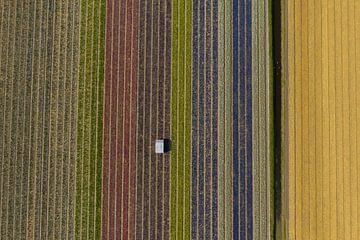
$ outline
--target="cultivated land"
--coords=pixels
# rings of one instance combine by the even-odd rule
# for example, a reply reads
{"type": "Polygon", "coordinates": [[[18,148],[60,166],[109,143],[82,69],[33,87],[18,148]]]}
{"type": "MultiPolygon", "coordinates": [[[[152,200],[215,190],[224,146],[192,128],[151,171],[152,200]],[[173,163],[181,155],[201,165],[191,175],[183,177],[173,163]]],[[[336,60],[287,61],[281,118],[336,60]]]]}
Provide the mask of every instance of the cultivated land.
{"type": "Polygon", "coordinates": [[[273,233],[272,217],[273,203],[272,187],[273,171],[272,167],[273,155],[272,145],[273,137],[271,133],[272,121],[272,92],[270,91],[272,82],[270,78],[272,70],[269,46],[271,37],[267,31],[271,26],[269,22],[269,3],[265,1],[254,1],[252,7],[252,65],[252,106],[253,116],[252,120],[253,142],[252,148],[253,160],[253,215],[254,222],[253,229],[253,235],[254,239],[269,239],[273,233]]]}
{"type": "Polygon", "coordinates": [[[77,63],[78,47],[76,43],[78,6],[70,1],[1,1],[1,8],[1,106],[2,110],[1,125],[2,137],[1,142],[1,211],[1,235],[2,239],[27,238],[73,238],[74,190],[75,133],[76,105],[77,63]]]}
{"type": "Polygon", "coordinates": [[[144,119],[145,123],[144,136],[145,137],[144,148],[148,148],[148,155],[143,155],[144,179],[144,185],[143,212],[143,216],[147,216],[149,223],[145,223],[143,229],[144,237],[147,237],[145,225],[149,231],[148,235],[150,239],[154,239],[169,238],[169,174],[169,166],[170,158],[169,154],[161,156],[155,155],[154,146],[155,139],[160,138],[170,138],[170,61],[171,61],[170,54],[171,45],[170,34],[170,17],[171,7],[169,1],[164,0],[147,5],[145,20],[145,49],[146,57],[145,61],[143,89],[145,92],[145,112],[144,119]],[[147,115],[147,110],[150,110],[149,115],[147,115]],[[145,188],[148,181],[148,189],[145,188]]]}
{"type": "Polygon", "coordinates": [[[103,155],[102,194],[102,237],[107,238],[129,238],[133,239],[136,233],[135,228],[135,206],[137,158],[138,154],[137,149],[137,141],[138,137],[137,132],[139,128],[137,124],[138,58],[138,18],[139,6],[136,1],[107,1],[106,16],[105,68],[104,122],[103,155]]]}
{"type": "Polygon", "coordinates": [[[191,155],[191,174],[191,225],[191,238],[208,239],[218,236],[218,165],[219,159],[224,157],[218,155],[218,85],[219,81],[218,76],[218,27],[217,23],[218,19],[218,2],[213,2],[197,1],[193,6],[194,15],[192,21],[192,63],[191,84],[191,126],[192,130],[191,135],[192,142],[191,155]]]}
{"type": "MultiPolygon", "coordinates": [[[[268,26],[268,6],[262,1],[149,0],[83,0],[74,2],[70,0],[2,0],[0,4],[0,213],[0,239],[23,238],[86,239],[115,238],[146,239],[235,238],[239,236],[267,238],[271,230],[271,143],[270,72],[268,26]],[[171,152],[161,155],[155,154],[154,143],[157,138],[171,139],[171,152]]],[[[343,102],[343,106],[355,101],[353,90],[347,90],[338,98],[349,93],[352,98],[343,102]]],[[[349,117],[355,122],[353,109],[349,117]]],[[[353,181],[357,172],[351,172],[353,181]]],[[[309,176],[315,177],[314,169],[309,176]]]]}
{"type": "Polygon", "coordinates": [[[75,210],[75,238],[94,239],[99,239],[101,232],[101,190],[102,156],[102,145],[103,117],[102,113],[103,103],[104,54],[105,22],[105,0],[97,1],[85,1],[80,1],[79,11],[79,20],[80,26],[78,46],[80,50],[78,74],[77,104],[76,161],[76,187],[75,210]]]}
{"type": "Polygon", "coordinates": [[[358,239],[360,226],[359,195],[359,177],[360,172],[359,155],[359,144],[357,139],[360,133],[359,122],[360,91],[359,87],[360,41],[360,3],[354,0],[344,1],[323,1],[306,1],[302,4],[290,1],[287,5],[287,39],[286,60],[288,76],[286,102],[289,111],[286,120],[286,139],[288,146],[288,154],[285,159],[288,163],[288,186],[287,190],[288,204],[288,238],[305,239],[358,239]]]}
{"type": "Polygon", "coordinates": [[[171,143],[170,180],[170,237],[173,239],[190,238],[190,169],[191,155],[190,151],[191,147],[190,143],[191,141],[191,46],[191,1],[183,0],[172,1],[171,38],[171,116],[170,129],[171,143]]]}
{"type": "Polygon", "coordinates": [[[219,78],[218,87],[218,157],[219,155],[218,169],[218,235],[220,239],[232,239],[232,233],[232,180],[231,176],[232,172],[232,100],[232,44],[232,3],[229,1],[219,1],[218,24],[218,64],[218,80],[219,78]]]}
{"type": "Polygon", "coordinates": [[[169,239],[169,154],[161,155],[156,155],[154,149],[155,138],[170,138],[170,35],[170,5],[168,1],[161,1],[152,3],[145,1],[135,2],[129,1],[108,1],[106,15],[105,88],[104,107],[103,183],[102,212],[102,237],[120,237],[160,239],[169,239]]]}

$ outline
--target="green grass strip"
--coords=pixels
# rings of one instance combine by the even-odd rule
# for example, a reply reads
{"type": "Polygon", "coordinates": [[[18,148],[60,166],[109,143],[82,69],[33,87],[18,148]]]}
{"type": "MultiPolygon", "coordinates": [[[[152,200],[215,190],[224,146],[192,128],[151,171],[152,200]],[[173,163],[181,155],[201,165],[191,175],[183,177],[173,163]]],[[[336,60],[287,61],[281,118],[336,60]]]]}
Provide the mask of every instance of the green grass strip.
{"type": "Polygon", "coordinates": [[[171,67],[171,138],[172,144],[170,170],[170,239],[190,239],[190,163],[191,159],[190,155],[191,147],[190,140],[191,142],[191,8],[191,0],[172,0],[172,44],[171,67]]]}

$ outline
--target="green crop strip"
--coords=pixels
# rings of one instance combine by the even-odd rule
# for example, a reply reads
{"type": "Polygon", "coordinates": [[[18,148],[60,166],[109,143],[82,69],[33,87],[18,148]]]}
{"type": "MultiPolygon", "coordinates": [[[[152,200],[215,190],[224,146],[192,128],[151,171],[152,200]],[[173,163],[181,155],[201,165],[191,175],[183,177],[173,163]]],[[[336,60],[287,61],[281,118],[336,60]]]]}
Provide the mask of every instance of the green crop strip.
{"type": "Polygon", "coordinates": [[[95,173],[96,175],[96,185],[95,189],[96,193],[95,204],[95,212],[96,216],[95,221],[95,239],[100,239],[101,227],[101,202],[102,166],[102,142],[103,134],[102,136],[103,123],[102,119],[103,113],[103,90],[104,68],[104,59],[105,37],[105,0],[101,0],[98,5],[99,11],[99,20],[98,47],[98,62],[97,69],[98,79],[97,86],[98,86],[96,103],[98,116],[97,121],[97,126],[96,133],[97,133],[96,169],[95,173]]]}
{"type": "Polygon", "coordinates": [[[218,160],[218,215],[218,235],[219,239],[228,239],[232,237],[232,209],[227,206],[232,206],[232,181],[231,177],[232,167],[232,114],[231,110],[232,106],[232,42],[232,2],[230,1],[222,0],[218,2],[218,60],[219,64],[218,69],[218,160]]]}
{"type": "Polygon", "coordinates": [[[171,140],[172,142],[170,170],[170,238],[175,239],[190,238],[190,169],[191,157],[190,153],[191,149],[191,53],[191,14],[192,4],[190,0],[172,0],[172,42],[171,65],[171,140]]]}
{"type": "Polygon", "coordinates": [[[104,59],[104,53],[105,1],[92,1],[81,1],[80,30],[80,60],[78,90],[77,146],[76,177],[76,195],[75,218],[75,238],[97,239],[100,238],[101,203],[101,172],[102,150],[102,106],[104,59]]]}

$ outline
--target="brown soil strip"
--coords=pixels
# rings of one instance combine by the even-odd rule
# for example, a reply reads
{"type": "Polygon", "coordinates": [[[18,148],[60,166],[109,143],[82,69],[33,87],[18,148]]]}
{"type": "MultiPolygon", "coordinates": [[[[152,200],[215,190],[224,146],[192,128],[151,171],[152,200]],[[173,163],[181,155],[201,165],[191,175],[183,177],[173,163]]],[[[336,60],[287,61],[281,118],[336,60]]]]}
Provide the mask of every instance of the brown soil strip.
{"type": "Polygon", "coordinates": [[[112,7],[112,0],[106,0],[106,17],[105,40],[105,65],[104,67],[105,71],[104,75],[105,79],[104,84],[104,99],[103,130],[103,149],[102,172],[102,207],[101,226],[102,238],[107,238],[108,228],[108,214],[109,208],[108,204],[109,194],[108,196],[109,190],[109,164],[110,158],[109,153],[110,147],[109,149],[110,136],[111,132],[109,126],[110,122],[110,111],[108,111],[110,108],[111,81],[107,79],[111,79],[111,71],[112,41],[112,18],[113,14],[112,7]]]}

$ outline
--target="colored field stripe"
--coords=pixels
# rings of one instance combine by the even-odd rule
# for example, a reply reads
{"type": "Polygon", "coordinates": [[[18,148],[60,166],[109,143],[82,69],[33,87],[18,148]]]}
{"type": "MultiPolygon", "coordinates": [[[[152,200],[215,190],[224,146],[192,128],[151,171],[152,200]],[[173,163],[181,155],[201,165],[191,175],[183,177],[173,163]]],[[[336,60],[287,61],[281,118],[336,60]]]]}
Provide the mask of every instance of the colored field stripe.
{"type": "MultiPolygon", "coordinates": [[[[75,91],[65,91],[66,83],[74,83],[74,77],[66,64],[77,56],[77,52],[68,54],[67,47],[72,45],[71,36],[75,29],[75,25],[67,25],[74,15],[72,11],[66,12],[70,7],[67,0],[63,2],[47,1],[3,1],[1,11],[2,53],[1,69],[5,87],[6,95],[4,109],[8,108],[4,113],[4,121],[1,125],[8,128],[4,134],[5,139],[9,145],[1,151],[2,160],[1,189],[6,199],[1,197],[1,236],[6,239],[23,238],[45,238],[50,237],[61,238],[63,232],[71,236],[73,228],[65,230],[60,227],[63,222],[62,217],[68,215],[73,216],[72,203],[73,193],[64,194],[64,190],[73,183],[66,178],[70,173],[65,171],[63,162],[73,162],[75,158],[65,154],[65,146],[70,140],[69,132],[74,132],[75,128],[68,128],[65,135],[64,123],[68,120],[73,121],[75,117],[66,114],[64,110],[66,97],[74,98],[75,91]],[[49,169],[56,170],[56,174],[48,174],[49,169]],[[60,47],[66,51],[60,53],[60,47]],[[67,206],[66,211],[62,206],[67,206]]],[[[69,114],[73,112],[69,106],[69,114]]]]}
{"type": "Polygon", "coordinates": [[[128,214],[128,227],[124,223],[124,228],[127,227],[127,228],[123,235],[123,239],[134,239],[135,233],[135,211],[136,207],[135,203],[136,185],[136,150],[137,152],[136,143],[136,139],[137,127],[136,123],[137,115],[137,81],[138,59],[138,42],[134,41],[138,36],[138,8],[139,10],[138,2],[133,2],[132,9],[132,19],[131,19],[133,26],[131,30],[131,40],[131,57],[132,61],[130,67],[132,83],[131,81],[130,102],[129,110],[130,120],[130,128],[129,143],[130,147],[129,160],[129,179],[128,183],[129,193],[128,203],[129,207],[128,214]],[[129,236],[126,236],[126,230],[129,236]]]}
{"type": "Polygon", "coordinates": [[[254,239],[270,238],[271,233],[270,210],[271,206],[270,199],[270,183],[271,175],[270,166],[271,162],[270,151],[270,125],[271,121],[270,112],[270,99],[269,87],[270,83],[269,74],[270,69],[269,62],[269,36],[266,31],[269,25],[267,17],[268,15],[268,6],[265,1],[254,1],[252,7],[253,22],[252,25],[252,57],[252,73],[253,84],[252,89],[253,115],[252,120],[253,142],[252,146],[253,152],[253,212],[253,235],[254,239]]]}
{"type": "Polygon", "coordinates": [[[232,183],[232,171],[233,167],[232,162],[232,153],[233,155],[232,146],[232,105],[232,72],[234,71],[233,66],[231,63],[232,59],[232,26],[233,22],[232,13],[232,3],[226,0],[225,9],[225,33],[227,36],[225,39],[225,90],[226,93],[225,97],[225,160],[225,177],[226,175],[225,183],[225,192],[226,196],[225,200],[226,204],[225,209],[225,239],[231,239],[232,235],[233,228],[232,221],[232,183]]]}
{"type": "MultiPolygon", "coordinates": [[[[10,36],[10,41],[8,61],[9,63],[8,68],[9,68],[7,76],[9,83],[11,82],[11,96],[9,100],[8,105],[10,110],[8,115],[9,115],[10,128],[7,136],[8,138],[8,147],[7,151],[8,161],[8,180],[7,184],[8,190],[8,200],[4,203],[8,206],[5,217],[6,218],[5,233],[5,237],[10,238],[14,235],[12,231],[15,226],[14,221],[14,211],[15,203],[14,194],[16,194],[15,189],[15,185],[17,176],[15,172],[16,166],[16,160],[14,162],[13,159],[16,159],[17,150],[17,146],[13,143],[17,140],[17,122],[18,88],[18,81],[14,81],[16,64],[19,64],[15,57],[15,48],[18,44],[18,40],[17,35],[16,28],[10,28],[8,32],[10,36]]],[[[16,25],[20,23],[17,20],[17,19],[21,13],[21,6],[20,2],[13,2],[11,8],[11,25],[16,25]]],[[[18,32],[20,29],[19,25],[18,32]]]]}
{"type": "MultiPolygon", "coordinates": [[[[33,33],[29,35],[29,50],[27,70],[27,80],[29,84],[27,85],[28,93],[27,98],[27,102],[29,105],[27,108],[28,113],[25,114],[29,117],[26,119],[30,122],[28,136],[27,140],[30,142],[25,159],[28,165],[27,174],[24,176],[27,176],[27,180],[24,185],[25,185],[24,189],[26,189],[26,195],[25,209],[24,214],[26,214],[26,223],[24,226],[26,230],[24,232],[26,237],[32,237],[33,227],[32,223],[34,222],[33,217],[33,212],[30,207],[31,195],[30,195],[33,190],[32,179],[33,181],[33,175],[34,161],[30,161],[32,158],[33,144],[35,143],[34,136],[36,126],[36,122],[34,120],[34,110],[36,102],[35,99],[36,93],[34,89],[35,83],[34,85],[35,80],[33,79],[34,71],[34,66],[36,62],[35,49],[36,45],[35,44],[36,39],[35,36],[36,30],[34,29],[33,33]]],[[[36,17],[36,2],[29,6],[30,11],[29,22],[33,22],[30,26],[36,27],[35,26],[39,25],[39,21],[36,17]]]]}
{"type": "MultiPolygon", "coordinates": [[[[26,98],[26,73],[27,57],[28,49],[23,49],[22,55],[23,61],[19,66],[18,70],[21,75],[20,76],[23,80],[23,82],[20,82],[20,93],[19,98],[21,95],[23,103],[21,105],[19,110],[18,121],[23,123],[18,126],[18,130],[22,136],[19,143],[20,150],[18,156],[19,165],[17,174],[19,178],[17,181],[19,181],[17,184],[16,197],[19,201],[15,203],[15,206],[20,206],[15,209],[15,217],[19,219],[15,223],[15,228],[13,233],[19,233],[23,236],[24,228],[21,226],[24,226],[24,217],[22,217],[24,203],[23,198],[23,186],[26,178],[24,172],[24,167],[25,145],[26,145],[25,138],[26,133],[25,129],[26,125],[25,118],[26,98]]],[[[29,32],[26,29],[29,23],[29,3],[25,2],[22,6],[22,11],[24,15],[20,16],[23,19],[22,24],[23,24],[20,37],[22,38],[22,42],[20,43],[27,47],[28,40],[25,40],[29,32]]]]}
{"type": "Polygon", "coordinates": [[[232,142],[232,115],[231,111],[232,105],[232,66],[231,62],[232,56],[232,48],[231,44],[232,40],[232,1],[218,1],[218,16],[219,20],[218,25],[218,80],[218,159],[218,222],[218,239],[232,239],[232,181],[231,177],[232,167],[232,142]]]}
{"type": "MultiPolygon", "coordinates": [[[[172,63],[171,59],[172,33],[171,29],[172,25],[171,22],[172,18],[171,15],[172,11],[172,7],[171,0],[167,0],[165,8],[165,27],[166,31],[165,38],[165,50],[164,54],[165,68],[165,85],[164,90],[165,94],[164,101],[164,121],[165,119],[164,136],[166,137],[171,136],[171,127],[169,123],[171,123],[171,104],[166,104],[171,102],[172,91],[171,90],[171,71],[172,63]]],[[[162,225],[163,233],[163,239],[170,239],[170,176],[170,167],[171,157],[172,156],[168,155],[164,157],[163,175],[164,173],[163,182],[163,213],[163,227],[162,225]]],[[[190,14],[190,12],[187,13],[190,14]]]]}
{"type": "Polygon", "coordinates": [[[187,239],[190,238],[190,145],[190,113],[190,102],[191,98],[190,91],[191,87],[190,64],[191,35],[190,30],[191,18],[190,14],[191,2],[183,0],[172,1],[172,22],[171,45],[172,49],[171,62],[171,138],[170,186],[170,239],[183,238],[187,239]]]}
{"type": "Polygon", "coordinates": [[[103,46],[102,48],[103,40],[104,23],[101,18],[104,14],[104,1],[96,1],[90,2],[82,1],[80,7],[80,54],[78,75],[79,79],[78,85],[77,112],[77,157],[76,166],[75,231],[75,237],[91,239],[98,238],[100,233],[100,207],[99,202],[101,195],[99,181],[101,170],[100,168],[102,148],[101,149],[102,137],[101,129],[102,123],[102,104],[101,100],[103,79],[102,78],[103,72],[102,64],[103,46]]]}
{"type": "MultiPolygon", "coordinates": [[[[136,194],[135,231],[135,238],[137,239],[142,238],[142,212],[143,196],[142,198],[143,190],[143,168],[144,162],[143,158],[144,154],[144,140],[143,136],[144,132],[144,113],[145,101],[144,97],[145,87],[144,80],[145,62],[144,64],[145,58],[143,57],[139,57],[138,62],[137,102],[137,132],[136,145],[137,149],[136,164],[136,194]]],[[[145,8],[146,6],[144,1],[139,1],[139,29],[145,29],[145,8]]],[[[145,52],[145,31],[139,31],[138,40],[138,56],[144,56],[145,52]]]]}
{"type": "Polygon", "coordinates": [[[138,108],[139,118],[141,115],[142,120],[138,126],[142,131],[137,141],[143,145],[138,147],[144,151],[137,158],[137,168],[142,171],[137,175],[142,177],[137,182],[137,194],[141,199],[141,204],[137,206],[138,210],[136,214],[137,221],[136,226],[136,238],[167,239],[169,219],[168,215],[169,189],[169,160],[170,156],[166,154],[163,156],[155,154],[154,144],[156,139],[161,138],[169,139],[170,137],[170,66],[170,17],[171,5],[170,1],[161,1],[143,4],[145,8],[140,9],[140,28],[145,30],[140,32],[139,50],[139,80],[138,97],[139,101],[138,108]],[[165,28],[169,30],[163,32],[165,28]]]}
{"type": "Polygon", "coordinates": [[[193,141],[192,160],[192,226],[191,233],[192,238],[209,239],[218,237],[218,47],[218,1],[213,2],[197,1],[193,3],[193,67],[192,76],[193,80],[192,97],[192,125],[193,129],[192,136],[193,141]]]}
{"type": "MultiPolygon", "coordinates": [[[[150,37],[151,45],[150,56],[150,61],[147,68],[149,70],[150,82],[150,105],[151,103],[150,112],[150,131],[149,135],[150,139],[149,146],[153,145],[154,139],[156,139],[157,133],[157,126],[158,102],[158,96],[159,88],[164,86],[158,86],[158,67],[159,46],[158,42],[159,36],[159,26],[158,21],[159,1],[152,1],[151,7],[151,18],[147,20],[147,24],[151,24],[150,28],[151,30],[150,37]]],[[[156,239],[156,224],[157,203],[156,199],[157,195],[157,162],[158,164],[157,157],[154,153],[153,149],[150,146],[150,154],[149,177],[149,202],[148,200],[149,208],[149,226],[148,224],[149,232],[149,239],[156,239]]]]}
{"type": "MultiPolygon", "coordinates": [[[[6,83],[1,77],[1,89],[0,87],[1,100],[0,98],[1,103],[0,108],[1,106],[1,125],[0,123],[2,137],[1,138],[0,150],[1,158],[0,165],[1,163],[1,172],[4,173],[4,164],[5,156],[4,158],[5,146],[5,120],[6,116],[5,112],[6,104],[5,96],[6,90],[6,83]]],[[[5,63],[6,50],[5,46],[7,46],[7,42],[5,37],[6,35],[6,27],[3,26],[6,25],[6,17],[7,11],[4,10],[6,6],[4,0],[1,3],[1,24],[0,31],[1,35],[0,39],[1,45],[0,60],[1,74],[5,74],[6,68],[4,68],[5,63]]],[[[2,203],[4,198],[4,193],[0,197],[0,215],[1,219],[0,220],[2,224],[0,224],[0,234],[2,234],[2,227],[3,221],[2,217],[3,207],[2,203]]],[[[1,192],[4,192],[3,181],[4,183],[4,174],[1,174],[0,179],[0,186],[1,192]]]]}
{"type": "MultiPolygon", "coordinates": [[[[110,108],[110,91],[111,81],[104,81],[103,112],[103,142],[102,149],[103,147],[102,162],[102,181],[101,208],[101,237],[104,238],[104,230],[106,235],[107,233],[108,225],[106,220],[108,215],[108,194],[109,190],[108,183],[109,176],[106,174],[109,170],[109,148],[110,130],[107,126],[110,120],[110,111],[106,110],[110,108]]],[[[112,1],[108,0],[106,2],[106,10],[105,14],[106,18],[105,25],[105,43],[106,45],[104,53],[105,57],[104,58],[104,78],[107,79],[111,78],[111,71],[107,70],[110,68],[111,70],[111,53],[112,45],[107,45],[106,42],[112,40],[111,28],[112,14],[112,1]]]]}
{"type": "Polygon", "coordinates": [[[226,160],[224,150],[225,152],[225,86],[226,81],[225,76],[225,50],[226,52],[225,43],[225,2],[221,0],[218,3],[218,14],[219,18],[218,27],[218,46],[219,50],[218,55],[218,59],[219,63],[218,68],[218,75],[219,79],[218,86],[218,137],[218,155],[219,159],[218,166],[218,186],[219,190],[218,195],[218,226],[219,224],[218,236],[221,240],[225,238],[225,203],[226,199],[225,192],[225,170],[226,160]]]}
{"type": "MultiPolygon", "coordinates": [[[[0,171],[0,237],[6,239],[20,238],[83,239],[256,239],[269,238],[274,231],[272,227],[272,119],[271,66],[269,46],[269,3],[263,0],[252,1],[196,0],[116,0],[86,1],[0,0],[0,171]],[[171,139],[171,153],[155,154],[154,143],[158,138],[171,139]]],[[[302,9],[294,14],[300,39],[294,39],[297,56],[294,60],[301,65],[299,79],[309,78],[292,90],[296,98],[295,104],[300,111],[290,113],[300,118],[300,126],[313,135],[300,135],[299,126],[293,127],[297,145],[304,147],[303,151],[297,150],[302,168],[290,162],[291,171],[299,171],[288,180],[297,184],[290,196],[294,198],[305,192],[304,198],[294,200],[296,206],[301,205],[302,213],[288,218],[300,224],[301,236],[308,237],[314,234],[344,235],[356,238],[352,231],[358,227],[354,218],[345,218],[357,211],[356,197],[347,195],[357,189],[349,183],[356,181],[357,171],[351,160],[356,158],[356,143],[352,144],[351,139],[356,137],[356,109],[350,108],[356,101],[356,62],[356,53],[350,53],[350,46],[356,42],[356,22],[346,15],[350,8],[357,9],[353,0],[342,2],[335,0],[318,19],[315,12],[323,9],[327,0],[318,3],[308,0],[301,3],[290,3],[302,9]],[[325,77],[314,65],[335,65],[327,86],[314,81],[325,77]],[[321,154],[326,155],[339,165],[339,159],[346,159],[340,167],[317,161],[313,168],[311,164],[321,154]],[[320,34],[336,34],[326,51],[320,34]],[[310,52],[310,48],[320,49],[332,59],[324,63],[317,52],[310,52]],[[327,26],[329,33],[323,31],[324,19],[331,15],[335,24],[327,26]],[[332,147],[327,154],[321,141],[326,134],[332,147]],[[324,129],[318,130],[325,114],[332,115],[331,121],[324,121],[324,129]],[[343,192],[338,201],[325,203],[323,199],[337,196],[343,192]],[[337,181],[324,181],[333,174],[339,175],[337,181]],[[331,214],[322,213],[324,208],[332,208],[331,214]],[[330,105],[324,109],[318,98],[330,105]],[[343,77],[347,79],[344,84],[335,80],[343,77]],[[315,205],[316,211],[303,211],[315,205]],[[323,190],[333,184],[337,188],[323,190]],[[317,23],[310,23],[310,18],[315,18],[317,23]],[[312,185],[310,179],[315,179],[317,185],[312,185]],[[331,220],[327,226],[324,216],[331,220]],[[332,229],[339,223],[341,228],[332,229]]],[[[297,208],[289,206],[292,214],[297,208]]]]}
{"type": "Polygon", "coordinates": [[[233,6],[234,27],[233,30],[233,85],[233,140],[233,164],[234,168],[233,177],[233,202],[234,206],[233,225],[234,223],[233,239],[252,239],[253,230],[252,211],[252,118],[252,72],[251,21],[251,2],[246,0],[238,2],[234,1],[233,6]]]}
{"type": "Polygon", "coordinates": [[[357,31],[359,19],[358,14],[360,7],[356,1],[330,1],[324,0],[319,2],[313,1],[306,1],[302,4],[288,4],[286,20],[289,27],[286,32],[288,41],[286,56],[288,63],[287,67],[288,81],[286,87],[287,94],[286,103],[290,112],[285,120],[288,127],[285,137],[289,150],[285,160],[289,162],[288,173],[288,184],[287,193],[289,207],[288,226],[287,232],[289,238],[306,239],[357,239],[359,234],[358,193],[359,183],[357,179],[358,172],[357,129],[358,90],[356,82],[358,73],[357,68],[359,60],[357,47],[359,40],[357,31]]]}
{"type": "Polygon", "coordinates": [[[155,138],[169,138],[169,132],[167,124],[169,120],[169,66],[169,39],[166,34],[161,34],[160,30],[169,24],[168,19],[171,5],[166,1],[160,1],[156,3],[143,2],[138,4],[133,1],[114,1],[107,4],[106,45],[105,66],[107,75],[105,75],[104,124],[103,192],[102,209],[102,238],[120,237],[125,238],[143,238],[160,239],[167,236],[167,215],[168,209],[165,204],[168,194],[168,166],[167,155],[162,157],[155,155],[154,148],[155,138]]]}
{"type": "MultiPolygon", "coordinates": [[[[136,123],[137,115],[137,79],[136,80],[137,72],[137,65],[138,43],[132,43],[132,56],[136,56],[132,58],[132,64],[131,77],[136,79],[132,82],[131,89],[130,112],[131,116],[129,141],[130,149],[130,155],[129,159],[130,163],[129,170],[129,200],[128,228],[127,230],[129,235],[128,236],[129,239],[135,239],[135,226],[136,194],[136,158],[137,152],[136,139],[137,127],[136,123]]],[[[138,16],[138,7],[136,3],[133,7],[134,14],[133,12],[133,20],[135,23],[138,16]]],[[[137,39],[138,32],[135,26],[133,29],[132,36],[133,39],[137,39]]],[[[126,236],[123,237],[126,239],[126,236]]]]}
{"type": "Polygon", "coordinates": [[[80,3],[76,2],[71,4],[72,6],[72,15],[70,20],[72,28],[75,29],[71,33],[71,39],[69,40],[71,44],[71,50],[69,55],[71,56],[71,61],[69,61],[69,68],[70,74],[69,78],[71,79],[70,90],[72,94],[70,101],[69,109],[71,117],[70,125],[69,130],[69,150],[68,181],[67,186],[68,194],[66,220],[66,226],[67,230],[65,235],[66,239],[74,238],[75,230],[75,208],[76,202],[75,198],[76,190],[76,151],[77,147],[76,145],[77,137],[76,132],[77,122],[77,102],[78,100],[77,89],[79,61],[78,46],[79,48],[79,40],[80,18],[78,17],[80,14],[80,3]]]}

